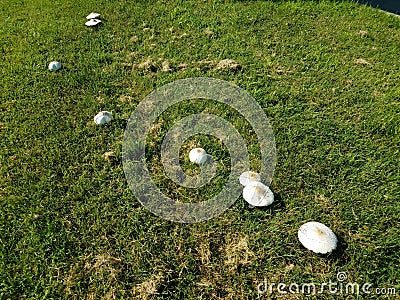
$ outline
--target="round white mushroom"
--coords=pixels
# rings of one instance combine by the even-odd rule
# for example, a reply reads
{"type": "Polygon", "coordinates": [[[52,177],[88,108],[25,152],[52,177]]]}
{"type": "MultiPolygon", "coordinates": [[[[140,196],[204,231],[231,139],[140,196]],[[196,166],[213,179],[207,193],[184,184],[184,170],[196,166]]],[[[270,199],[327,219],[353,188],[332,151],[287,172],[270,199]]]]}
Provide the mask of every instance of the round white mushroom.
{"type": "Polygon", "coordinates": [[[189,153],[189,160],[194,163],[200,164],[204,163],[207,159],[207,154],[205,150],[201,148],[193,148],[189,153]]]}
{"type": "Polygon", "coordinates": [[[274,199],[274,195],[271,190],[267,186],[260,182],[254,181],[253,181],[244,187],[243,192],[243,198],[252,206],[256,206],[260,207],[263,206],[267,206],[273,203],[274,199]]]}
{"type": "Polygon", "coordinates": [[[103,125],[108,123],[111,122],[112,118],[112,113],[107,111],[100,111],[94,118],[94,122],[99,125],[103,125]]]}
{"type": "Polygon", "coordinates": [[[249,183],[254,182],[259,182],[261,179],[259,174],[255,172],[251,171],[247,171],[243,173],[242,173],[239,178],[239,182],[244,186],[247,186],[249,183]]]}
{"type": "Polygon", "coordinates": [[[330,252],[336,249],[337,245],[337,237],[330,228],[323,224],[318,222],[309,222],[304,224],[299,228],[298,232],[298,236],[299,240],[304,247],[316,253],[325,254],[330,252]]]}
{"type": "Polygon", "coordinates": [[[85,23],[86,26],[91,27],[96,26],[101,23],[101,20],[97,19],[91,19],[85,23]]]}
{"type": "Polygon", "coordinates": [[[61,63],[56,61],[53,61],[49,63],[48,68],[51,71],[56,71],[60,69],[61,67],[61,63]]]}

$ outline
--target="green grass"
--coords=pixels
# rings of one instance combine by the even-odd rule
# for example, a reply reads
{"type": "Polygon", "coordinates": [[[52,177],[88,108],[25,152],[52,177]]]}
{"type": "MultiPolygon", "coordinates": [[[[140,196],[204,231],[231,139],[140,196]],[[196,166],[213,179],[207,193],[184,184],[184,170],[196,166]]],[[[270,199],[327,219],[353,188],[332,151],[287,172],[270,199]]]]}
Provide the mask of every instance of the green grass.
{"type": "MultiPolygon", "coordinates": [[[[400,142],[400,18],[355,3],[335,1],[219,1],[100,1],[1,0],[0,5],[0,129],[1,135],[0,168],[0,299],[256,299],[258,285],[266,278],[270,282],[294,283],[336,281],[337,272],[347,272],[349,282],[370,283],[375,287],[395,287],[399,294],[400,230],[399,146],[400,142]],[[198,76],[219,78],[236,84],[252,95],[264,110],[274,130],[277,150],[277,164],[271,188],[276,196],[276,203],[266,209],[249,209],[241,198],[223,214],[206,222],[185,225],[166,221],[151,214],[132,196],[124,177],[121,158],[123,134],[127,120],[139,102],[155,88],[178,79],[198,76]],[[297,230],[305,221],[320,221],[331,227],[342,241],[339,251],[327,256],[316,255],[302,247],[297,240],[297,230]],[[95,126],[92,118],[101,110],[113,111],[115,118],[109,126],[95,126]],[[92,11],[100,12],[105,22],[99,29],[85,28],[85,16],[92,11]],[[243,67],[237,71],[215,70],[216,63],[227,58],[235,60],[243,67]],[[57,59],[65,66],[55,74],[47,71],[47,63],[57,59]],[[168,61],[172,71],[162,72],[162,61],[168,61]],[[102,154],[112,150],[117,157],[106,160],[102,154]]],[[[255,135],[245,120],[222,106],[189,101],[171,109],[160,117],[148,139],[148,158],[154,179],[165,193],[181,199],[205,200],[222,188],[230,169],[227,150],[217,139],[201,135],[182,146],[182,163],[187,172],[199,172],[189,164],[185,153],[193,146],[203,146],[218,159],[219,172],[210,190],[190,191],[170,185],[159,161],[159,149],[163,136],[174,121],[196,112],[209,112],[232,120],[248,144],[253,169],[259,166],[259,149],[255,135]]],[[[333,295],[326,293],[317,299],[351,299],[353,295],[333,295]]],[[[291,298],[275,292],[271,298],[291,298]]],[[[378,295],[363,295],[374,300],[378,295]]]]}

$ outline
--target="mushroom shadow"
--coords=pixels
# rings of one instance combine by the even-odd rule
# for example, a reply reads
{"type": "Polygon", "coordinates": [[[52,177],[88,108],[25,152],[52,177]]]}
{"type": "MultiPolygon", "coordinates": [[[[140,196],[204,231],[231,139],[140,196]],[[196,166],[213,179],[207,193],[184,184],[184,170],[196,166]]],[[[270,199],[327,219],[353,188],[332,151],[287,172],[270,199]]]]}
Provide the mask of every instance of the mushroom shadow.
{"type": "Polygon", "coordinates": [[[101,19],[100,18],[101,22],[94,26],[86,26],[89,28],[94,31],[98,31],[104,24],[104,22],[108,21],[107,20],[102,18],[101,19]]]}
{"type": "MultiPolygon", "coordinates": [[[[274,193],[274,202],[268,206],[254,207],[251,208],[247,205],[247,209],[250,210],[257,209],[255,210],[264,211],[271,211],[271,212],[273,216],[274,211],[278,211],[277,210],[281,211],[286,209],[286,205],[285,202],[282,201],[282,198],[280,194],[278,193],[274,193]]],[[[248,204],[243,198],[242,196],[242,199],[246,204],[248,204]]]]}
{"type": "Polygon", "coordinates": [[[119,128],[121,128],[125,130],[126,126],[127,126],[128,120],[120,118],[117,118],[113,120],[113,124],[119,128]]]}
{"type": "Polygon", "coordinates": [[[286,203],[282,201],[282,198],[280,193],[275,193],[274,196],[274,202],[272,204],[272,208],[280,210],[285,210],[286,208],[286,203]]]}
{"type": "Polygon", "coordinates": [[[318,254],[320,257],[331,260],[336,261],[340,267],[341,266],[346,265],[351,259],[351,258],[346,251],[348,247],[347,243],[346,242],[342,237],[340,234],[336,234],[337,238],[337,248],[333,251],[330,253],[326,255],[322,254],[318,254]]]}

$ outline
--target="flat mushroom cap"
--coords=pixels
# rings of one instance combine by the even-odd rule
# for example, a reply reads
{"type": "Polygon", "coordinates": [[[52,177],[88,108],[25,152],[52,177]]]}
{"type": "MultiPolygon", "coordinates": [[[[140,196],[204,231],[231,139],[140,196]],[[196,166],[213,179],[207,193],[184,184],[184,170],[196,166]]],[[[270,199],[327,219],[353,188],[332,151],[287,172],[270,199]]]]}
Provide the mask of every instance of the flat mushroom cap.
{"type": "Polygon", "coordinates": [[[273,203],[274,199],[274,195],[271,190],[267,186],[260,182],[254,181],[245,186],[243,190],[243,197],[250,205],[255,206],[267,206],[273,203]]]}
{"type": "Polygon", "coordinates": [[[243,173],[242,173],[239,178],[239,182],[244,186],[248,185],[249,183],[257,181],[259,182],[261,179],[259,174],[255,172],[251,171],[247,171],[243,173]]]}
{"type": "Polygon", "coordinates": [[[317,222],[309,222],[304,224],[299,228],[298,232],[298,236],[299,240],[305,248],[309,249],[316,253],[325,254],[332,251],[336,249],[337,245],[337,237],[330,228],[321,223],[317,222]]]}
{"type": "Polygon", "coordinates": [[[201,148],[193,148],[189,153],[189,160],[194,163],[200,164],[204,163],[207,159],[207,154],[205,150],[201,148]]]}
{"type": "Polygon", "coordinates": [[[94,118],[94,122],[99,125],[103,125],[109,123],[112,119],[112,113],[107,111],[100,111],[94,118]]]}
{"type": "Polygon", "coordinates": [[[86,26],[91,27],[95,26],[101,23],[101,20],[97,19],[91,19],[85,23],[86,26]]]}
{"type": "Polygon", "coordinates": [[[89,15],[85,18],[89,20],[92,19],[96,19],[100,17],[100,14],[92,12],[92,13],[89,14],[89,15]]]}

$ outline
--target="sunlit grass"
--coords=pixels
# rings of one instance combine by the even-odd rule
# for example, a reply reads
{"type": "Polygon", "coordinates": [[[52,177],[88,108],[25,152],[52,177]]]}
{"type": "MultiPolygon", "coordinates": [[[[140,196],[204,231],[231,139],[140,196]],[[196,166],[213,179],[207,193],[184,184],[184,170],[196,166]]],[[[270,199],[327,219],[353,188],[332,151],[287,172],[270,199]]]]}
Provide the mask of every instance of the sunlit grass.
{"type": "MultiPolygon", "coordinates": [[[[257,285],[266,278],[270,283],[334,282],[339,271],[347,273],[349,282],[370,283],[375,287],[399,287],[399,181],[400,19],[354,3],[335,1],[223,1],[219,2],[179,1],[1,1],[0,20],[0,104],[1,160],[0,193],[0,299],[253,299],[257,297],[257,285]],[[267,115],[275,134],[278,161],[271,187],[277,200],[271,207],[251,210],[241,198],[223,214],[206,222],[186,225],[163,220],[149,213],[130,193],[122,170],[121,149],[125,125],[138,103],[154,89],[178,79],[198,76],[219,78],[240,86],[255,98],[267,115]],[[315,255],[303,248],[297,240],[297,229],[311,219],[326,224],[339,236],[340,250],[328,256],[315,255]],[[92,118],[101,110],[112,111],[114,118],[109,126],[96,126],[92,118]],[[100,13],[104,23],[97,29],[85,28],[85,16],[93,11],[100,13]],[[56,73],[48,72],[47,65],[52,60],[59,60],[64,67],[56,73]],[[233,59],[241,67],[220,69],[219,61],[233,59]]],[[[187,101],[168,110],[157,121],[147,139],[149,170],[162,191],[183,201],[201,201],[211,197],[223,187],[230,169],[228,151],[218,139],[205,135],[197,135],[181,147],[181,164],[188,173],[199,171],[188,160],[187,153],[194,147],[203,147],[217,160],[219,168],[210,188],[191,190],[175,186],[165,177],[159,157],[161,140],[173,123],[191,113],[213,113],[230,121],[247,141],[253,170],[259,168],[260,150],[255,135],[247,121],[229,108],[209,102],[187,101]]],[[[339,299],[345,295],[318,295],[319,299],[339,299]]]]}

